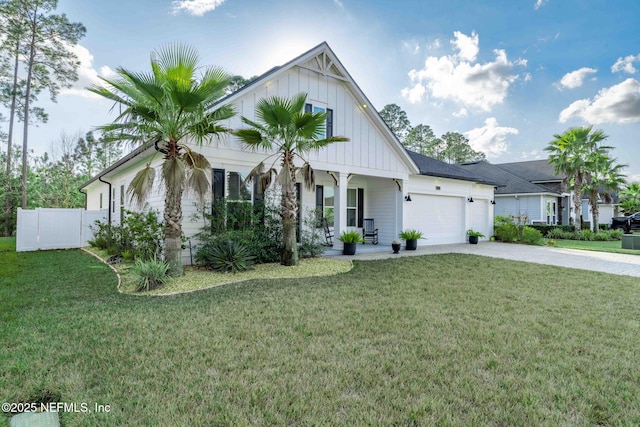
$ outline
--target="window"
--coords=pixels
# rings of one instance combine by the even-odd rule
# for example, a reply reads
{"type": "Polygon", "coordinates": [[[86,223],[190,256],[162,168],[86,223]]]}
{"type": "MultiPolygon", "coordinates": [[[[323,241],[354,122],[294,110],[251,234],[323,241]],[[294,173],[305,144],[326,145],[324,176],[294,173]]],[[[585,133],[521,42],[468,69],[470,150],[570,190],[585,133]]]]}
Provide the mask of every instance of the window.
{"type": "Polygon", "coordinates": [[[347,227],[356,227],[357,221],[357,189],[349,188],[347,191],[347,227]]]}
{"type": "Polygon", "coordinates": [[[115,213],[116,199],[116,190],[114,187],[112,190],[112,213],[115,213]]]}
{"type": "Polygon", "coordinates": [[[363,228],[364,204],[364,189],[360,188],[356,189],[355,188],[347,189],[347,226],[352,227],[356,227],[363,228]]]}
{"type": "Polygon", "coordinates": [[[246,175],[236,172],[228,172],[226,177],[227,181],[227,224],[235,229],[240,229],[250,225],[252,209],[252,184],[245,182],[246,175]]]}
{"type": "Polygon", "coordinates": [[[325,218],[329,226],[332,227],[334,226],[334,188],[329,186],[316,185],[316,211],[322,214],[322,218],[325,218]]]}
{"type": "Polygon", "coordinates": [[[100,193],[99,196],[99,209],[101,210],[103,207],[103,193],[100,193]]]}
{"type": "Polygon", "coordinates": [[[305,106],[305,113],[326,113],[325,133],[319,136],[323,138],[328,137],[333,137],[333,128],[334,118],[333,109],[331,109],[324,107],[307,103],[305,106]]]}
{"type": "Polygon", "coordinates": [[[124,219],[125,201],[125,187],[126,186],[122,185],[120,187],[120,220],[122,221],[123,217],[124,219]]]}

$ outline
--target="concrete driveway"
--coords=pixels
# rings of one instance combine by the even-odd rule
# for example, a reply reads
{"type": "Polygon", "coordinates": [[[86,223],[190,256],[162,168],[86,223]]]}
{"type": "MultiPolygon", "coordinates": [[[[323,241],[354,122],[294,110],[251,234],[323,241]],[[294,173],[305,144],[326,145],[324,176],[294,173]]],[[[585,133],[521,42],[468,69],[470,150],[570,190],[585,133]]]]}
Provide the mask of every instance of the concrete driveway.
{"type": "Polygon", "coordinates": [[[358,245],[357,252],[355,256],[347,256],[341,255],[341,251],[332,249],[326,250],[325,255],[339,259],[375,260],[403,256],[413,256],[448,253],[464,253],[506,259],[603,272],[613,274],[640,277],[640,255],[633,255],[555,248],[547,246],[534,246],[518,244],[508,244],[497,242],[481,242],[477,245],[465,244],[437,245],[421,246],[415,251],[407,251],[402,249],[399,254],[393,254],[390,245],[358,245]]]}

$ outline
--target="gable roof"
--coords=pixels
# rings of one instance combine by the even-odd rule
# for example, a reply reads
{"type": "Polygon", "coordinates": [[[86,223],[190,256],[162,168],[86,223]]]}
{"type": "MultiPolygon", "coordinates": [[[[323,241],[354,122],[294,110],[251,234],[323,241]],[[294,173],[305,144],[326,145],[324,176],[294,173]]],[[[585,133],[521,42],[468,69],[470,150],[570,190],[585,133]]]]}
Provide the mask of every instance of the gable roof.
{"type": "Polygon", "coordinates": [[[495,165],[484,161],[479,161],[460,164],[460,167],[470,172],[481,176],[489,180],[503,183],[503,186],[496,188],[495,195],[506,194],[538,194],[545,193],[559,195],[557,191],[552,190],[543,185],[532,183],[521,177],[515,175],[499,165],[495,165]]]}
{"type": "MultiPolygon", "coordinates": [[[[350,87],[352,93],[366,115],[379,130],[386,136],[386,140],[390,143],[393,149],[404,162],[412,173],[421,173],[398,139],[381,117],[364,93],[353,79],[326,42],[323,42],[286,63],[272,68],[232,93],[227,95],[216,102],[214,106],[231,103],[253,88],[264,83],[295,66],[303,68],[326,76],[330,76],[342,81],[350,87]]],[[[82,189],[107,174],[125,164],[131,159],[144,153],[152,147],[151,142],[134,150],[90,179],[79,188],[82,189]]]]}
{"type": "Polygon", "coordinates": [[[474,171],[463,168],[458,165],[449,164],[413,151],[406,150],[418,167],[421,175],[449,178],[475,182],[490,185],[499,186],[503,185],[501,181],[475,173],[474,171]]]}

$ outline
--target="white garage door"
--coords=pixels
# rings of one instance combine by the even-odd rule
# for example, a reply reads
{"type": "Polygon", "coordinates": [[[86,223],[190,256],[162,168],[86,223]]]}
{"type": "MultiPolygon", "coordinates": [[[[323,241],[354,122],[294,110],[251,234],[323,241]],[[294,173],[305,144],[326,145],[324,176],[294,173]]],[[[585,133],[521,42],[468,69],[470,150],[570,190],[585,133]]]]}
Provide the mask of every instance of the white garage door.
{"type": "Polygon", "coordinates": [[[426,241],[419,241],[418,244],[450,243],[460,243],[464,241],[465,237],[464,222],[465,224],[464,211],[464,199],[460,197],[452,197],[411,194],[412,201],[404,203],[405,213],[405,220],[404,229],[412,228],[422,231],[427,239],[426,241]]]}
{"type": "Polygon", "coordinates": [[[490,235],[489,228],[489,214],[488,201],[476,199],[474,203],[470,203],[470,212],[471,216],[470,221],[471,227],[473,230],[482,232],[487,239],[490,235]]]}

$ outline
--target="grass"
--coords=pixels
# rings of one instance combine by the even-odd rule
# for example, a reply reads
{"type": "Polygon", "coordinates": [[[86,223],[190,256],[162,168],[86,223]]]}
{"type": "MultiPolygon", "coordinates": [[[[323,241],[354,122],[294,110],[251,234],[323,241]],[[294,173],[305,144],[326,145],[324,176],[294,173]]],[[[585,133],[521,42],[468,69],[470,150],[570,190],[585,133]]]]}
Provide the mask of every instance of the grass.
{"type": "Polygon", "coordinates": [[[638,255],[640,255],[640,251],[629,249],[622,249],[622,245],[620,240],[612,241],[589,241],[571,240],[555,239],[555,247],[561,248],[585,250],[594,251],[616,253],[638,255]]]}
{"type": "MultiPolygon", "coordinates": [[[[122,263],[115,266],[121,276],[122,283],[120,288],[122,292],[139,295],[167,295],[211,288],[225,284],[256,279],[279,279],[296,278],[301,279],[312,277],[326,276],[348,272],[353,267],[350,262],[341,261],[325,258],[301,259],[298,266],[290,267],[284,267],[276,263],[254,265],[251,270],[237,273],[220,273],[194,267],[186,267],[184,276],[173,278],[165,285],[147,292],[136,292],[136,283],[129,271],[132,264],[128,263],[122,263]]],[[[88,248],[88,250],[104,259],[108,258],[107,252],[92,248],[88,248]]]]}
{"type": "Polygon", "coordinates": [[[109,425],[639,425],[640,367],[639,363],[640,289],[635,278],[458,254],[436,255],[354,263],[353,271],[336,276],[273,280],[254,280],[166,298],[141,298],[115,292],[115,274],[96,259],[78,251],[17,253],[18,269],[6,276],[6,252],[0,252],[0,367],[0,401],[14,402],[48,398],[68,402],[111,404],[110,413],[61,413],[64,426],[109,425]]]}

